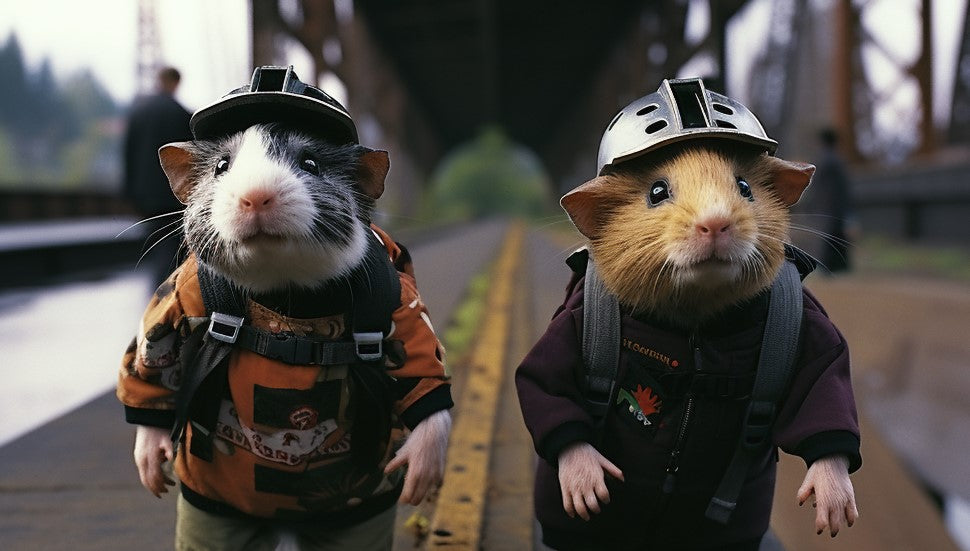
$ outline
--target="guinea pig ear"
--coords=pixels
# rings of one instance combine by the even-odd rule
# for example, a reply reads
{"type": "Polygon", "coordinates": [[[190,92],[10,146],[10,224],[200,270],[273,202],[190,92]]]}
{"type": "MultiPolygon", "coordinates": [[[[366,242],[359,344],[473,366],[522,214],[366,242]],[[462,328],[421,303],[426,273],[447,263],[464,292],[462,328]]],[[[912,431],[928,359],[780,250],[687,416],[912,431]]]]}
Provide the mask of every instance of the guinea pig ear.
{"type": "Polygon", "coordinates": [[[381,150],[374,150],[366,149],[360,158],[358,172],[358,184],[366,195],[376,200],[383,194],[385,183],[385,179],[389,170],[389,161],[388,152],[381,150]]]}
{"type": "Polygon", "coordinates": [[[191,142],[174,142],[162,146],[158,151],[161,166],[169,181],[172,190],[177,199],[184,204],[188,204],[188,197],[195,183],[192,177],[194,160],[194,156],[191,149],[191,142]]]}
{"type": "Polygon", "coordinates": [[[605,221],[603,217],[604,213],[602,206],[603,198],[608,196],[610,186],[607,177],[600,176],[583,184],[565,195],[560,199],[560,204],[567,213],[575,227],[585,236],[590,239],[596,239],[605,221]]]}
{"type": "Polygon", "coordinates": [[[815,171],[816,167],[812,164],[789,161],[773,157],[767,157],[771,163],[772,181],[772,186],[779,197],[786,206],[792,206],[799,200],[803,192],[808,186],[815,171]]]}

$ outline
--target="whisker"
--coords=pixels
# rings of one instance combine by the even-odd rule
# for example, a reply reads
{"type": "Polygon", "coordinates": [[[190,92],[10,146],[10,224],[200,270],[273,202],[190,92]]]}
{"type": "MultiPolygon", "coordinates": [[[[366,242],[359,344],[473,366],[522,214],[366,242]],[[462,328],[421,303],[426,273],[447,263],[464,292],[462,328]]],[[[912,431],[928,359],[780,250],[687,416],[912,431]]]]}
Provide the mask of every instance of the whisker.
{"type": "MultiPolygon", "coordinates": [[[[146,242],[156,235],[163,232],[167,231],[176,226],[180,226],[173,231],[178,231],[181,226],[181,221],[176,221],[164,225],[158,228],[154,231],[146,238],[146,242]]],[[[163,239],[172,234],[170,233],[161,239],[163,239]]]]}
{"type": "Polygon", "coordinates": [[[820,218],[833,221],[845,222],[844,218],[829,214],[819,213],[790,213],[790,218],[820,218]]]}
{"type": "Polygon", "coordinates": [[[548,217],[544,219],[540,218],[540,219],[536,221],[541,223],[535,227],[537,228],[535,229],[542,230],[556,226],[561,225],[568,224],[572,223],[567,219],[562,219],[557,216],[555,217],[548,217]],[[545,220],[552,220],[548,222],[542,223],[545,220]]]}
{"type": "Polygon", "coordinates": [[[673,268],[670,263],[670,259],[666,258],[657,273],[653,280],[653,284],[651,292],[656,295],[658,291],[661,280],[664,276],[664,272],[670,268],[671,273],[673,272],[673,268]]]}
{"type": "Polygon", "coordinates": [[[180,230],[177,229],[170,232],[162,237],[156,241],[143,252],[136,263],[136,267],[140,265],[141,262],[149,252],[163,241],[168,238],[174,236],[178,234],[180,230]]]}
{"type": "Polygon", "coordinates": [[[825,241],[829,243],[836,243],[847,246],[855,246],[852,242],[847,239],[841,238],[823,231],[808,227],[792,225],[792,229],[821,237],[825,241]]]}
{"type": "Polygon", "coordinates": [[[128,231],[135,227],[151,221],[166,217],[179,215],[180,216],[186,211],[183,208],[182,210],[166,213],[147,218],[136,222],[130,225],[124,229],[115,236],[116,239],[128,231]]]}

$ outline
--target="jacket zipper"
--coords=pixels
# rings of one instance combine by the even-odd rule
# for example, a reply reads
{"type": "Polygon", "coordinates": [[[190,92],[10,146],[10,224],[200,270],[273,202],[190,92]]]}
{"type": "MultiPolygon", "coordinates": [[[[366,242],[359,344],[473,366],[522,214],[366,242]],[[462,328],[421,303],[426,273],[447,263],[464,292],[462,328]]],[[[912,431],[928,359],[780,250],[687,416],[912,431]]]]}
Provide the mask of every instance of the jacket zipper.
{"type": "MultiPolygon", "coordinates": [[[[681,421],[674,447],[672,449],[666,470],[666,474],[662,488],[664,494],[672,494],[676,483],[676,477],[679,470],[679,458],[685,441],[688,428],[692,415],[694,407],[694,397],[691,391],[688,389],[687,400],[684,414],[681,421]]],[[[689,341],[694,353],[694,372],[700,371],[701,366],[701,355],[699,346],[697,346],[695,336],[692,334],[689,341]]]]}

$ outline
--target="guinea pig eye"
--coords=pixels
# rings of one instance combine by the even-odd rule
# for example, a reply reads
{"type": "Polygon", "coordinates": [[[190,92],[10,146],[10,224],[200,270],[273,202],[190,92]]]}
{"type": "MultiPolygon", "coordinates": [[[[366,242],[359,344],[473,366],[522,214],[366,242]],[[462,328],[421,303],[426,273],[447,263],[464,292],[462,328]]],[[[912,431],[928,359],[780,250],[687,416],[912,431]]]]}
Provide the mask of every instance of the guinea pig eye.
{"type": "Polygon", "coordinates": [[[648,197],[648,204],[652,207],[657,205],[671,198],[668,182],[660,180],[651,185],[648,197]]]}
{"type": "Polygon", "coordinates": [[[310,173],[314,175],[319,175],[319,168],[317,163],[312,159],[307,157],[302,160],[300,164],[300,168],[306,172],[310,173]]]}
{"type": "Polygon", "coordinates": [[[754,200],[751,187],[742,177],[737,177],[737,183],[740,195],[750,201],[754,200]]]}
{"type": "Polygon", "coordinates": [[[215,175],[217,176],[225,172],[229,169],[230,163],[228,156],[220,159],[216,166],[215,171],[215,175]]]}

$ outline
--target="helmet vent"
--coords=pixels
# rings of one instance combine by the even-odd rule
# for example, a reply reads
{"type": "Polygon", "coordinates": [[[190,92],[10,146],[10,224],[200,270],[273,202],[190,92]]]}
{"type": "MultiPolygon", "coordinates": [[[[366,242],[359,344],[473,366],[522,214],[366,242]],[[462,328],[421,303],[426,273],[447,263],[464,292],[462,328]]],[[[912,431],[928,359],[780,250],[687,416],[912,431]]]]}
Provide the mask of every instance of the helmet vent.
{"type": "Polygon", "coordinates": [[[727,115],[733,115],[734,111],[729,107],[725,105],[717,103],[712,104],[714,110],[720,113],[727,115]]]}
{"type": "Polygon", "coordinates": [[[652,134],[657,132],[668,126],[668,122],[664,120],[660,120],[653,123],[646,128],[645,131],[648,134],[652,134]]]}
{"type": "Polygon", "coordinates": [[[715,120],[716,127],[717,126],[723,128],[733,129],[737,129],[737,127],[733,124],[729,122],[722,120],[715,120]]]}
{"type": "Polygon", "coordinates": [[[659,104],[651,104],[637,111],[635,115],[642,116],[648,114],[659,109],[659,104]]]}
{"type": "Polygon", "coordinates": [[[704,128],[709,126],[704,96],[704,91],[699,80],[689,80],[691,81],[671,82],[670,87],[677,110],[680,116],[681,129],[697,128],[704,128]]]}
{"type": "Polygon", "coordinates": [[[613,128],[623,115],[623,111],[620,111],[614,118],[609,125],[607,129],[607,131],[609,131],[613,129],[613,128]]]}
{"type": "Polygon", "coordinates": [[[262,68],[259,72],[259,74],[255,76],[251,91],[283,91],[288,69],[281,67],[273,67],[271,68],[262,68]]]}

